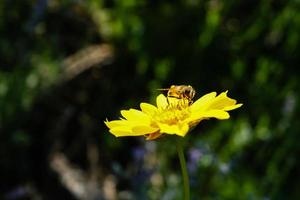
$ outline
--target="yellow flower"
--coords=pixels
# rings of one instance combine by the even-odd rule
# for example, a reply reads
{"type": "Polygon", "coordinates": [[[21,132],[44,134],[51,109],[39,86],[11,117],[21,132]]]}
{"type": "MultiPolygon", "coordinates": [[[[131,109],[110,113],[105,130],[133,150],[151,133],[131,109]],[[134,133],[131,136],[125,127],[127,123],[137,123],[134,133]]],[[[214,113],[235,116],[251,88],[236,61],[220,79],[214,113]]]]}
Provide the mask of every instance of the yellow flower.
{"type": "Polygon", "coordinates": [[[216,92],[212,92],[203,96],[192,104],[186,99],[179,99],[171,97],[166,97],[162,94],[158,95],[156,101],[156,106],[146,103],[141,103],[140,106],[141,110],[134,109],[124,110],[120,111],[123,118],[119,120],[107,121],[105,123],[111,133],[117,137],[126,136],[146,136],[148,140],[156,139],[163,134],[175,134],[184,137],[188,132],[191,127],[195,126],[204,119],[215,118],[222,120],[230,118],[228,111],[241,107],[243,104],[236,104],[236,100],[229,98],[226,91],[217,96],[216,97],[216,92]]]}

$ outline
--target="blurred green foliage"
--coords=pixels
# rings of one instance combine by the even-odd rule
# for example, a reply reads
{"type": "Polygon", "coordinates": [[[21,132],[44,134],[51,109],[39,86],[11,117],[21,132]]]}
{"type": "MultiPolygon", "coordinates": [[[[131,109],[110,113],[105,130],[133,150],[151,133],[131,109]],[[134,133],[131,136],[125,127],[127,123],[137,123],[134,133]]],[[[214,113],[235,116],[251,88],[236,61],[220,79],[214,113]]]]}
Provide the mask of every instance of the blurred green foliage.
{"type": "Polygon", "coordinates": [[[52,152],[63,152],[71,161],[85,171],[89,170],[88,144],[95,144],[99,152],[98,170],[106,174],[113,174],[116,178],[116,189],[120,195],[128,191],[131,199],[181,199],[181,178],[173,140],[166,137],[154,142],[145,142],[143,138],[115,138],[109,134],[102,120],[117,118],[119,110],[137,106],[143,101],[153,102],[158,93],[157,88],[165,88],[173,84],[192,84],[197,92],[197,98],[208,92],[229,90],[229,96],[245,104],[242,108],[233,112],[230,120],[220,121],[211,120],[202,123],[185,138],[188,161],[194,168],[190,171],[193,199],[300,199],[299,183],[300,171],[299,152],[299,97],[300,85],[298,64],[300,49],[300,2],[296,0],[263,0],[229,1],[211,0],[161,1],[129,0],[112,1],[100,0],[77,1],[73,0],[48,0],[27,1],[5,0],[0,3],[0,199],[25,199],[33,192],[14,197],[16,189],[29,185],[42,199],[73,198],[70,192],[60,183],[58,175],[49,168],[52,152]],[[65,59],[92,45],[109,44],[114,50],[114,59],[106,63],[97,63],[68,80],[64,79],[65,59]],[[135,153],[138,149],[157,160],[153,163],[137,163],[135,153]],[[197,152],[196,159],[191,154],[197,152]]]}

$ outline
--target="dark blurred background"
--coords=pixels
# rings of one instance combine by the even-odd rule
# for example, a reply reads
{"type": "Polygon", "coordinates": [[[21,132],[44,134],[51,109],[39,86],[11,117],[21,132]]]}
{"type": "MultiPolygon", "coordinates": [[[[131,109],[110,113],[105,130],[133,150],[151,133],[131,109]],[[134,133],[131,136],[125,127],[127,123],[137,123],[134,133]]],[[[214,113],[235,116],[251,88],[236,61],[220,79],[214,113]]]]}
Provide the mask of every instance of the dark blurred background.
{"type": "Polygon", "coordinates": [[[165,88],[173,84],[190,84],[197,90],[196,98],[212,91],[222,92],[229,89],[229,96],[245,104],[241,108],[231,112],[231,120],[219,121],[213,119],[200,124],[186,136],[185,148],[191,182],[192,199],[234,199],[263,200],[300,199],[300,149],[299,100],[300,82],[299,78],[300,48],[300,2],[296,0],[212,0],[208,1],[198,0],[164,1],[126,0],[1,0],[0,5],[0,200],[40,199],[135,200],[182,200],[180,168],[173,142],[167,136],[155,141],[147,141],[142,137],[116,138],[109,133],[103,122],[107,118],[111,120],[119,118],[119,109],[138,108],[140,102],[154,102],[158,88],[165,88]]]}

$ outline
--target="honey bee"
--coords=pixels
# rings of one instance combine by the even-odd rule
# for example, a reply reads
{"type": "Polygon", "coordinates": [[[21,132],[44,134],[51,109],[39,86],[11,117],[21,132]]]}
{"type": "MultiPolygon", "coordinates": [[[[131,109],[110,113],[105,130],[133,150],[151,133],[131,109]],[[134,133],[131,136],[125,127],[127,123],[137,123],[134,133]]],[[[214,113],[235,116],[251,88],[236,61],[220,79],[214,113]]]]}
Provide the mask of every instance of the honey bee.
{"type": "Polygon", "coordinates": [[[158,89],[160,90],[164,90],[168,91],[167,93],[167,97],[170,97],[180,99],[185,99],[189,101],[189,105],[190,104],[193,102],[192,100],[196,93],[192,86],[188,85],[171,85],[170,88],[164,89],[158,89]]]}

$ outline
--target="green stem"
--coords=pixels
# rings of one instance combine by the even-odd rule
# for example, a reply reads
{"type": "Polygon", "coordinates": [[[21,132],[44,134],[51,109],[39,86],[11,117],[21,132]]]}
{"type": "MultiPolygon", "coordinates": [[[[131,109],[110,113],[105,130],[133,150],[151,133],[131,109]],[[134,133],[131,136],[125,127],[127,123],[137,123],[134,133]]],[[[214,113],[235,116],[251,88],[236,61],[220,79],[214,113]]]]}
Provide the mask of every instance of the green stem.
{"type": "Polygon", "coordinates": [[[178,155],[180,162],[182,174],[183,179],[183,183],[184,189],[183,187],[184,195],[184,200],[190,200],[190,194],[189,179],[187,171],[186,163],[184,155],[182,142],[183,140],[182,138],[178,138],[177,141],[177,149],[178,155]]]}

